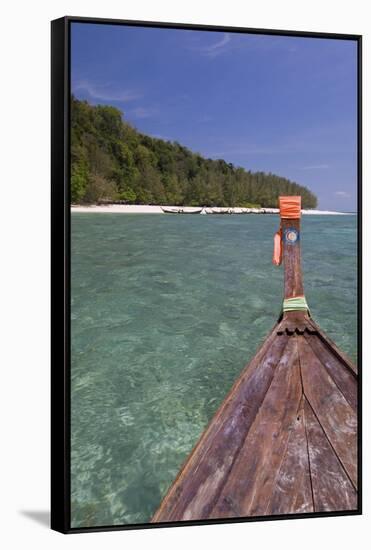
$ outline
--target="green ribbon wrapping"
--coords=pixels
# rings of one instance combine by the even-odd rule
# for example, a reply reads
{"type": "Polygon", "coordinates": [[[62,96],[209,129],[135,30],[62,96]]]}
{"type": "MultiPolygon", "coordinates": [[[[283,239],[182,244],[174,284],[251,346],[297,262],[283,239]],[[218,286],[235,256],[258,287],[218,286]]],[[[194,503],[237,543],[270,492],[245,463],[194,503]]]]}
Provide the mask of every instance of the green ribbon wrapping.
{"type": "Polygon", "coordinates": [[[299,296],[301,297],[296,297],[285,299],[284,298],[283,305],[283,312],[309,310],[306,300],[304,296],[299,296]]]}

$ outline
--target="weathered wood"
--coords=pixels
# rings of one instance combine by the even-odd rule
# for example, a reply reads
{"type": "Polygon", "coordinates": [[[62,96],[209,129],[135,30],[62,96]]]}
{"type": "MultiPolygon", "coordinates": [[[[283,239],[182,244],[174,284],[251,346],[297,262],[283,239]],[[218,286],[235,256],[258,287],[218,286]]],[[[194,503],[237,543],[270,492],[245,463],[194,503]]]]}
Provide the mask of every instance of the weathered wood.
{"type": "Polygon", "coordinates": [[[357,486],[357,418],[356,414],[332,379],[325,368],[314,353],[311,347],[305,339],[301,338],[298,344],[304,393],[319,421],[330,443],[355,487],[357,486]]]}
{"type": "MultiPolygon", "coordinates": [[[[286,332],[277,337],[277,332],[282,325],[276,325],[259,352],[245,369],[189,457],[152,520],[156,522],[229,517],[237,517],[313,511],[311,483],[312,472],[307,463],[309,446],[305,445],[302,409],[303,391],[316,412],[326,441],[347,477],[348,484],[341,478],[333,500],[317,495],[317,510],[354,509],[356,481],[356,413],[309,342],[319,338],[316,334],[310,334],[288,336],[286,332]],[[343,490],[343,501],[339,504],[343,490]]],[[[320,463],[329,455],[325,453],[316,463],[315,471],[318,495],[323,493],[323,486],[331,486],[330,480],[319,481],[320,463]]],[[[340,384],[344,384],[343,376],[355,376],[339,364],[343,371],[340,384]]],[[[332,461],[328,472],[337,471],[332,461]]],[[[330,368],[336,369],[337,356],[330,368]]],[[[316,454],[313,445],[310,453],[316,454]]]]}
{"type": "Polygon", "coordinates": [[[333,340],[326,334],[324,332],[315,322],[311,317],[307,320],[319,336],[331,349],[332,353],[340,359],[346,367],[352,371],[357,375],[357,367],[349,358],[344,352],[340,350],[333,340]]]}
{"type": "Polygon", "coordinates": [[[259,354],[255,357],[234,386],[199,441],[177,477],[151,521],[172,521],[196,517],[200,519],[208,517],[237,453],[259,409],[261,403],[272,381],[274,370],[282,354],[287,343],[287,336],[277,337],[273,330],[270,337],[263,346],[259,354]]]}
{"type": "Polygon", "coordinates": [[[314,508],[312,494],[310,473],[306,435],[304,423],[304,397],[302,396],[300,406],[290,433],[287,447],[282,464],[276,478],[269,503],[266,509],[265,513],[270,515],[283,514],[313,512],[314,508]]]}
{"type": "Polygon", "coordinates": [[[214,508],[209,517],[239,517],[255,515],[264,515],[269,504],[276,477],[282,463],[290,431],[295,421],[299,406],[302,393],[297,350],[295,338],[290,338],[285,351],[282,356],[271,385],[236,460],[214,508]]]}
{"type": "Polygon", "coordinates": [[[334,354],[325,341],[319,337],[315,337],[305,334],[305,338],[313,350],[317,357],[325,367],[327,371],[339,389],[354,411],[357,411],[357,378],[355,373],[351,370],[334,354]]]}
{"type": "Polygon", "coordinates": [[[313,334],[317,332],[309,321],[309,317],[307,311],[290,311],[284,313],[282,321],[277,329],[277,334],[282,334],[285,332],[290,335],[295,334],[303,334],[306,332],[313,334]]]}
{"type": "Polygon", "coordinates": [[[307,401],[306,400],[304,411],[306,430],[308,442],[308,448],[314,504],[314,510],[317,512],[349,510],[353,510],[357,509],[357,493],[349,479],[343,467],[331,446],[322,428],[307,401]]]}
{"type": "Polygon", "coordinates": [[[284,268],[284,297],[289,298],[303,295],[304,293],[302,272],[301,265],[300,225],[300,219],[281,219],[282,239],[283,260],[284,268]],[[290,230],[291,229],[297,232],[298,238],[291,245],[285,237],[286,232],[290,230]]]}

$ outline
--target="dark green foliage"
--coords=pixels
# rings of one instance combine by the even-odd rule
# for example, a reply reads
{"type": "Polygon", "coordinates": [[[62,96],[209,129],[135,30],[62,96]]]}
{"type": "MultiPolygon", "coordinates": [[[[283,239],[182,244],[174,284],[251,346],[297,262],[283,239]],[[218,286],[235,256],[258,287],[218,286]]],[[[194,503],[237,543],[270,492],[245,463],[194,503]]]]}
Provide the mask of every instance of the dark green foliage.
{"type": "Polygon", "coordinates": [[[254,173],[228,163],[221,159],[213,160],[204,158],[177,143],[154,138],[140,133],[127,123],[118,109],[108,106],[93,106],[85,101],[80,101],[72,96],[71,105],[71,198],[73,203],[85,203],[119,201],[142,204],[159,204],[246,207],[250,205],[269,207],[277,207],[278,195],[301,195],[303,208],[314,208],[318,205],[316,196],[305,187],[273,174],[261,172],[254,173]]]}
{"type": "Polygon", "coordinates": [[[129,186],[127,189],[119,193],[118,198],[122,201],[129,204],[133,204],[136,202],[137,196],[135,192],[129,186]]]}
{"type": "Polygon", "coordinates": [[[89,172],[88,168],[88,164],[85,157],[83,148],[78,148],[74,154],[73,148],[72,150],[71,159],[72,163],[71,172],[71,199],[72,203],[78,203],[85,196],[88,184],[89,172]]]}

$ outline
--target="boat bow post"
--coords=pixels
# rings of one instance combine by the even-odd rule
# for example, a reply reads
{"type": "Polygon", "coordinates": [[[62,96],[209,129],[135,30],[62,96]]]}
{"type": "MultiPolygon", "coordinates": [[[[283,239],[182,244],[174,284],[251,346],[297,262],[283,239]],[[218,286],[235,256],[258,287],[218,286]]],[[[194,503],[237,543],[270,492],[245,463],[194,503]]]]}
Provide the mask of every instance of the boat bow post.
{"type": "Polygon", "coordinates": [[[305,298],[301,262],[301,196],[280,196],[279,201],[280,229],[277,232],[274,238],[274,244],[273,265],[280,265],[283,261],[284,277],[284,295],[280,320],[287,321],[283,326],[293,331],[303,332],[307,326],[307,320],[310,316],[309,309],[305,298]]]}

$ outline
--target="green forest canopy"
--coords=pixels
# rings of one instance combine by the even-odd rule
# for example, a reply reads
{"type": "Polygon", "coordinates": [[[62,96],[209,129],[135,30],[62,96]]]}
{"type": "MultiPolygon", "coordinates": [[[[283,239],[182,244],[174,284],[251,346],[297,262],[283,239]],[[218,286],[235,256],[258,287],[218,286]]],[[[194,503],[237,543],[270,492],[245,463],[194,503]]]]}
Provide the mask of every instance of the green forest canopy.
{"type": "Polygon", "coordinates": [[[269,173],[249,171],[220,159],[214,160],[205,158],[178,143],[150,137],[139,132],[125,120],[123,113],[115,107],[100,105],[95,106],[72,97],[71,106],[71,200],[74,204],[121,201],[130,204],[158,204],[242,207],[256,206],[269,207],[277,207],[278,195],[301,195],[303,208],[314,208],[318,205],[316,196],[305,187],[279,176],[269,173]]]}

